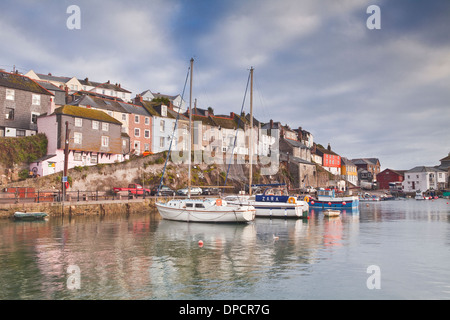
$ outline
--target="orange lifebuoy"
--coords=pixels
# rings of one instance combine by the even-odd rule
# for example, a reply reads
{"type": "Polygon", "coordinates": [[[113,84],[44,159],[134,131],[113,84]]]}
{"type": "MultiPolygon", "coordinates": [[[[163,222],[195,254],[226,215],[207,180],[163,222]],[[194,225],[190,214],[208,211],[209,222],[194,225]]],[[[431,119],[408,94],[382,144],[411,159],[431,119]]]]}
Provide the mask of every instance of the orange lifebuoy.
{"type": "Polygon", "coordinates": [[[305,202],[309,202],[309,200],[310,200],[308,196],[305,196],[304,199],[305,202]]]}
{"type": "Polygon", "coordinates": [[[220,199],[216,199],[216,205],[218,206],[222,206],[222,199],[218,198],[220,199]]]}
{"type": "Polygon", "coordinates": [[[288,203],[293,204],[297,203],[296,202],[296,201],[295,197],[289,197],[288,202],[288,203]]]}
{"type": "Polygon", "coordinates": [[[69,182],[65,182],[64,185],[65,183],[65,188],[68,189],[69,187],[69,182]]]}

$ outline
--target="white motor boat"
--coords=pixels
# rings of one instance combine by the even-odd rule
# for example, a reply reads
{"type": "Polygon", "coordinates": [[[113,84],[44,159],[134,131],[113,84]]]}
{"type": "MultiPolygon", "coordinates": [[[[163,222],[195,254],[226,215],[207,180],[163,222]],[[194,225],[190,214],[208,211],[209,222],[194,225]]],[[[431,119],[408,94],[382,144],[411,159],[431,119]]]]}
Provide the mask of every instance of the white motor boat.
{"type": "Polygon", "coordinates": [[[262,194],[258,194],[250,196],[246,195],[234,195],[225,197],[225,200],[232,204],[239,205],[252,205],[256,210],[256,216],[259,217],[282,218],[305,218],[308,216],[309,206],[307,202],[299,199],[295,196],[289,195],[285,184],[270,184],[268,185],[256,185],[260,187],[263,186],[267,187],[262,194]]]}

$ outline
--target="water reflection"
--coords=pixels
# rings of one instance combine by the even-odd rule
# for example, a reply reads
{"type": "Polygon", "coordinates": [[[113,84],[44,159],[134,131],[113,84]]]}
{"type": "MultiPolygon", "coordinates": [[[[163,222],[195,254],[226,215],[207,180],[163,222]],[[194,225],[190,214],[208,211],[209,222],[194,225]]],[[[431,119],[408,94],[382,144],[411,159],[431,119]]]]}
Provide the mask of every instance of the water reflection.
{"type": "MultiPolygon", "coordinates": [[[[359,211],[342,211],[338,218],[326,218],[321,210],[311,209],[310,219],[270,219],[258,218],[248,225],[187,223],[161,220],[157,214],[78,217],[70,219],[51,218],[45,222],[24,222],[0,221],[0,299],[248,299],[275,299],[308,297],[313,291],[319,299],[324,292],[321,286],[342,293],[341,298],[369,296],[365,286],[367,263],[379,263],[383,268],[384,288],[389,288],[390,277],[399,283],[400,279],[419,278],[433,269],[433,282],[442,284],[450,275],[442,266],[448,264],[449,226],[450,207],[445,200],[431,202],[407,200],[381,202],[359,207],[359,211]],[[81,272],[81,290],[67,289],[68,265],[78,265],[81,272]],[[336,274],[336,267],[340,268],[339,277],[330,282],[323,274],[336,274]],[[353,282],[359,271],[360,282],[359,291],[355,289],[353,282]],[[427,258],[425,263],[417,263],[418,256],[427,258]],[[396,270],[407,263],[409,269],[396,270]]],[[[394,287],[400,298],[408,295],[410,290],[394,287]]],[[[429,281],[422,285],[425,290],[435,290],[429,281]]]]}

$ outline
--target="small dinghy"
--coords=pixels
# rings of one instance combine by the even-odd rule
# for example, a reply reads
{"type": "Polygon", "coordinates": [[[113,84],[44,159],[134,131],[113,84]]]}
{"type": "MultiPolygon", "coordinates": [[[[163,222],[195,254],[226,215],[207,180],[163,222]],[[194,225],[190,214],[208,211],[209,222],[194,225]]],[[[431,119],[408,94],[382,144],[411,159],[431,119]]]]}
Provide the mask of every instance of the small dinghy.
{"type": "Polygon", "coordinates": [[[338,210],[337,210],[328,209],[323,211],[324,215],[328,217],[336,217],[340,215],[340,211],[338,210]]]}
{"type": "Polygon", "coordinates": [[[44,219],[49,215],[43,212],[15,212],[14,215],[14,219],[17,220],[42,220],[44,219]]]}

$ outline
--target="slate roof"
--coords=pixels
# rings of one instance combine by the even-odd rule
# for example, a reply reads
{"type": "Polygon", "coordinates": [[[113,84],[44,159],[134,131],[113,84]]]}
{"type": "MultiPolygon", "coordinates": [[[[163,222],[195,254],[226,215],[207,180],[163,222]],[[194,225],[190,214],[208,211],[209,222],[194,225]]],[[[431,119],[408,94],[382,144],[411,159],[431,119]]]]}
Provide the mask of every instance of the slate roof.
{"type": "Polygon", "coordinates": [[[408,173],[421,172],[444,172],[446,171],[433,167],[421,166],[417,166],[407,171],[408,173]]]}
{"type": "Polygon", "coordinates": [[[122,123],[114,118],[110,116],[106,113],[102,111],[71,105],[65,105],[54,110],[54,114],[67,115],[76,117],[81,118],[92,119],[104,122],[107,122],[121,125],[122,123]]]}
{"type": "Polygon", "coordinates": [[[12,89],[27,91],[39,94],[50,95],[54,95],[47,90],[42,86],[33,80],[28,77],[22,75],[0,71],[0,86],[12,89]]]}

